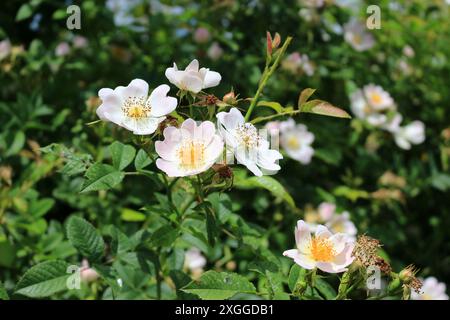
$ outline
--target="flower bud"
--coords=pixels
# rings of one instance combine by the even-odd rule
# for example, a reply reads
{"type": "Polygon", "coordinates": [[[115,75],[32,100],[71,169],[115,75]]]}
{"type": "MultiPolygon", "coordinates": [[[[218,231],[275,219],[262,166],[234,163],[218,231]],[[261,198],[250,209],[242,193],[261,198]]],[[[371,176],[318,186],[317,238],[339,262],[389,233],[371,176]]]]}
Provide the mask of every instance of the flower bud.
{"type": "Polygon", "coordinates": [[[281,37],[279,33],[277,31],[276,33],[272,43],[272,47],[273,49],[277,49],[279,46],[281,42],[281,37]]]}
{"type": "Polygon", "coordinates": [[[235,105],[237,101],[236,100],[236,96],[233,90],[228,93],[224,95],[223,100],[226,103],[230,105],[235,105]]]}

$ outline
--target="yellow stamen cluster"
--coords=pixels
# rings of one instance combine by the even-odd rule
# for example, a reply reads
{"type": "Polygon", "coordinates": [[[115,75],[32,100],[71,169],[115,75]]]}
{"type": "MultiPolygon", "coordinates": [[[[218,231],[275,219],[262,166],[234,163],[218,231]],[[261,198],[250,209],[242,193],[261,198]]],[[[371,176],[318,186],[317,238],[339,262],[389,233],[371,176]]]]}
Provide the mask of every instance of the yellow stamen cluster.
{"type": "Polygon", "coordinates": [[[190,141],[183,144],[178,151],[178,155],[180,162],[180,166],[185,169],[189,169],[191,170],[199,168],[205,164],[205,146],[203,142],[198,142],[190,141]]]}
{"type": "Polygon", "coordinates": [[[300,148],[300,144],[298,138],[294,136],[292,136],[287,139],[287,147],[288,145],[289,149],[296,150],[300,148]]]}
{"type": "Polygon", "coordinates": [[[260,141],[259,142],[260,138],[258,134],[257,130],[252,124],[246,123],[238,126],[237,130],[236,128],[236,133],[238,137],[244,145],[248,148],[253,148],[258,146],[260,141]]]}
{"type": "Polygon", "coordinates": [[[377,94],[378,93],[373,93],[371,96],[371,100],[374,104],[378,104],[382,102],[382,98],[381,95],[377,94]]]}
{"type": "Polygon", "coordinates": [[[130,97],[125,100],[125,101],[122,107],[123,112],[126,116],[131,118],[138,119],[149,117],[150,112],[151,110],[151,106],[147,103],[145,98],[143,97],[130,97]]]}
{"type": "Polygon", "coordinates": [[[311,239],[310,245],[310,249],[312,258],[316,261],[327,262],[329,262],[333,260],[336,254],[332,244],[330,240],[323,238],[317,238],[315,237],[311,239]]]}

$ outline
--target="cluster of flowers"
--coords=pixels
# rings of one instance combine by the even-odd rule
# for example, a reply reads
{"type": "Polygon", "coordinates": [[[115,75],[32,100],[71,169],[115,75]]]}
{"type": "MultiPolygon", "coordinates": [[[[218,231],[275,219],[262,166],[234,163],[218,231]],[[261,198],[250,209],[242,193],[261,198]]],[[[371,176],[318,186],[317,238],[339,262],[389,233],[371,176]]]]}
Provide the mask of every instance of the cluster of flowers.
{"type": "MultiPolygon", "coordinates": [[[[269,143],[253,124],[245,121],[244,117],[237,108],[231,108],[230,112],[220,112],[216,115],[217,119],[217,131],[215,124],[210,121],[204,121],[198,124],[192,119],[186,119],[179,128],[172,126],[166,127],[163,132],[164,140],[155,142],[155,149],[160,157],[156,162],[157,167],[171,177],[180,177],[193,175],[206,171],[217,162],[229,161],[228,155],[233,155],[239,163],[244,165],[256,176],[275,173],[281,168],[276,162],[283,157],[277,150],[270,149],[269,143]]],[[[153,134],[158,128],[160,123],[165,120],[167,115],[177,109],[178,101],[175,97],[167,96],[171,88],[165,84],[156,87],[148,96],[149,86],[144,80],[135,79],[126,87],[120,86],[114,89],[106,88],[101,89],[98,94],[103,103],[97,108],[97,114],[101,120],[112,122],[129,130],[138,135],[146,135],[153,134]]],[[[188,93],[195,95],[204,89],[216,86],[221,82],[221,75],[206,68],[199,68],[198,60],[194,60],[183,70],[179,70],[176,64],[165,72],[167,79],[181,90],[182,94],[188,93]]]]}
{"type": "Polygon", "coordinates": [[[375,127],[383,129],[393,134],[396,144],[401,148],[406,150],[410,149],[412,144],[421,144],[425,139],[425,127],[422,121],[414,121],[409,124],[404,126],[400,126],[403,118],[401,114],[397,112],[397,107],[389,93],[379,86],[373,84],[369,84],[357,90],[350,96],[352,112],[359,118],[365,121],[375,127]]]}

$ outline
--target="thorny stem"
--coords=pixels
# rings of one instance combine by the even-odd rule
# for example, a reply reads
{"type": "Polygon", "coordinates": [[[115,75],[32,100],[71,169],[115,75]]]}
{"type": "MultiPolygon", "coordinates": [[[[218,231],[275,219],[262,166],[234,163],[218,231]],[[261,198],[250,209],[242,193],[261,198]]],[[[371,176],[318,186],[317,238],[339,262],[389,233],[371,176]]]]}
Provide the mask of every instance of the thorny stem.
{"type": "Polygon", "coordinates": [[[288,46],[292,40],[292,37],[288,37],[285,41],[278,54],[274,62],[270,68],[269,68],[267,62],[262,76],[259,86],[255,95],[252,100],[248,110],[245,116],[245,120],[247,123],[250,118],[252,112],[255,107],[259,97],[261,94],[268,80],[273,73],[277,67],[288,46]]]}

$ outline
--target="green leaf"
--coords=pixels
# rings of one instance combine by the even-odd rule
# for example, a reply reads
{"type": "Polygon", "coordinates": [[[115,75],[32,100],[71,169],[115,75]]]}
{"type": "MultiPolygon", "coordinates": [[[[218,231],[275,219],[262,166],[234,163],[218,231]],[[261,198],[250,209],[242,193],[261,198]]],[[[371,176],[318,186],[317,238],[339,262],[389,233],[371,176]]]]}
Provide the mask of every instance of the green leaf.
{"type": "Polygon", "coordinates": [[[239,293],[248,293],[253,294],[257,292],[253,284],[244,277],[235,273],[217,272],[212,270],[203,274],[198,281],[194,281],[182,289],[182,291],[196,295],[205,300],[221,300],[228,299],[239,293]]]}
{"type": "Polygon", "coordinates": [[[68,272],[69,264],[63,261],[58,261],[47,261],[36,265],[29,269],[22,277],[17,284],[15,290],[15,294],[18,294],[33,298],[38,298],[47,297],[59,292],[67,289],[67,280],[72,274],[68,272]]]}
{"type": "Polygon", "coordinates": [[[141,149],[138,152],[134,161],[134,165],[137,171],[144,169],[144,168],[152,163],[152,159],[149,156],[145,150],[141,149]]]}
{"type": "Polygon", "coordinates": [[[293,292],[295,288],[297,283],[300,281],[305,281],[305,278],[307,271],[296,264],[294,264],[291,268],[288,279],[288,283],[289,289],[293,292]]]}
{"type": "Polygon", "coordinates": [[[9,297],[6,290],[3,285],[1,281],[0,284],[0,300],[9,300],[9,297]]]}
{"type": "Polygon", "coordinates": [[[266,271],[267,287],[269,293],[269,297],[273,300],[290,300],[290,296],[286,293],[284,292],[283,283],[283,278],[280,273],[276,273],[268,271],[266,271]]]}
{"type": "Polygon", "coordinates": [[[144,221],[146,218],[145,214],[142,213],[138,211],[127,208],[123,208],[121,214],[121,219],[125,221],[134,222],[144,221]]]}
{"type": "Polygon", "coordinates": [[[313,113],[315,114],[328,116],[342,118],[351,118],[351,116],[345,111],[337,107],[336,107],[325,101],[319,100],[311,100],[302,105],[300,111],[304,113],[313,113]]]}
{"type": "Polygon", "coordinates": [[[68,16],[66,10],[64,9],[60,9],[56,10],[53,14],[52,17],[54,20],[58,20],[66,18],[68,16]]]}
{"type": "Polygon", "coordinates": [[[287,191],[278,181],[273,178],[269,176],[253,177],[247,178],[236,175],[235,178],[235,185],[237,188],[248,189],[259,188],[263,188],[269,191],[276,197],[282,199],[286,202],[293,207],[295,207],[295,203],[292,197],[287,191]]]}
{"type": "Polygon", "coordinates": [[[113,165],[118,171],[122,170],[130,164],[133,160],[136,153],[136,151],[134,147],[129,145],[125,145],[117,141],[110,145],[110,149],[113,165]]]}
{"type": "Polygon", "coordinates": [[[121,183],[124,177],[124,173],[116,170],[115,168],[109,165],[104,164],[96,163],[89,168],[84,176],[88,179],[84,183],[81,192],[95,191],[100,190],[108,190],[121,183]]]}
{"type": "Polygon", "coordinates": [[[281,104],[277,102],[265,101],[261,101],[257,103],[258,108],[259,107],[267,107],[271,108],[278,113],[282,113],[284,109],[281,105],[281,104]]]}
{"type": "Polygon", "coordinates": [[[103,239],[92,225],[84,219],[76,216],[72,216],[69,220],[66,227],[67,233],[68,238],[71,243],[82,255],[86,257],[91,261],[96,261],[100,259],[104,254],[105,246],[103,239]]]}
{"type": "Polygon", "coordinates": [[[301,108],[311,96],[316,90],[317,89],[307,88],[300,93],[298,101],[298,108],[301,109],[301,108]]]}
{"type": "Polygon", "coordinates": [[[16,21],[19,21],[24,20],[30,17],[33,13],[33,8],[30,4],[26,3],[24,4],[22,4],[17,13],[16,17],[16,21]]]}
{"type": "Polygon", "coordinates": [[[152,244],[157,247],[162,246],[168,246],[172,245],[175,240],[177,239],[178,235],[178,231],[171,226],[169,225],[165,225],[160,228],[153,233],[150,239],[152,244]]]}
{"type": "Polygon", "coordinates": [[[328,300],[334,300],[337,294],[335,289],[327,282],[323,279],[318,277],[316,277],[315,282],[315,287],[324,298],[328,300]]]}
{"type": "Polygon", "coordinates": [[[13,140],[10,142],[8,150],[5,153],[5,157],[11,156],[17,154],[23,147],[25,143],[26,137],[23,131],[18,131],[14,136],[13,140]]]}

